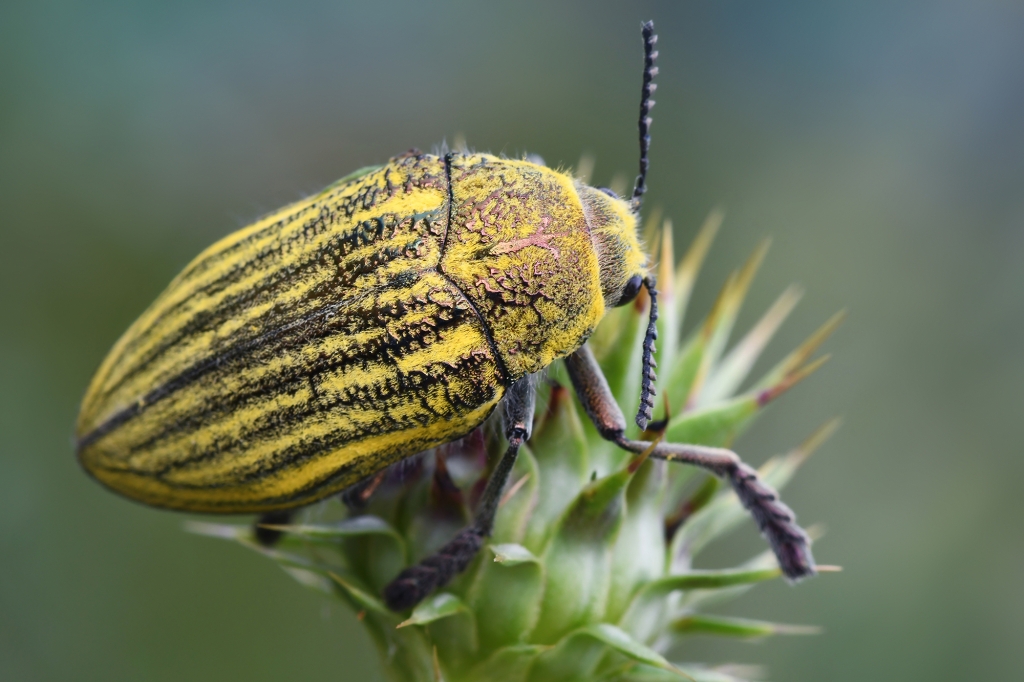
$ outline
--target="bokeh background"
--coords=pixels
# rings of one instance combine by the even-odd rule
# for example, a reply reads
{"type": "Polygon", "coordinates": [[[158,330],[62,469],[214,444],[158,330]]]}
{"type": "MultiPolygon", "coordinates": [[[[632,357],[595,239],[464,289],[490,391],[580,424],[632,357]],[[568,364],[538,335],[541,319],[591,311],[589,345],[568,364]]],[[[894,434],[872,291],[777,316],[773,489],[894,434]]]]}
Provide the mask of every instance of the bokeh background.
{"type": "MultiPolygon", "coordinates": [[[[791,589],[781,582],[763,585],[735,606],[736,614],[824,626],[821,636],[770,640],[759,645],[693,640],[687,659],[766,663],[774,680],[1011,680],[1024,670],[1024,493],[1024,4],[1010,0],[959,2],[533,2],[215,3],[7,2],[0,5],[0,680],[378,680],[381,674],[369,641],[348,610],[296,585],[269,562],[232,545],[182,533],[183,515],[143,508],[105,492],[78,469],[70,443],[77,404],[94,369],[120,333],[189,259],[216,238],[355,169],[415,146],[426,149],[462,133],[473,148],[509,154],[538,153],[552,165],[574,165],[583,151],[596,156],[595,182],[634,172],[641,19],[656,19],[661,57],[648,207],[661,206],[675,223],[680,251],[710,209],[723,205],[727,218],[698,288],[696,308],[704,311],[727,274],[767,235],[775,242],[742,318],[748,325],[790,281],[802,283],[808,294],[770,350],[772,362],[839,308],[848,308],[849,320],[829,344],[833,362],[777,405],[736,446],[752,462],[787,449],[832,415],[843,415],[845,426],[786,490],[804,522],[823,522],[829,531],[815,553],[846,570],[791,589]]],[[[751,525],[714,550],[707,562],[741,559],[762,547],[751,525]]]]}

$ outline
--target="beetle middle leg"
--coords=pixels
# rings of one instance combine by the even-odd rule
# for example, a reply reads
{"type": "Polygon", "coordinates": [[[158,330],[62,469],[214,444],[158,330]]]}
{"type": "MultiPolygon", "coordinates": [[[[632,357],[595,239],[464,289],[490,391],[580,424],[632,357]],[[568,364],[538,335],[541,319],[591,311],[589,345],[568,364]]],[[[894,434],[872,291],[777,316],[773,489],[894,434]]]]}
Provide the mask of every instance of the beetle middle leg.
{"type": "MultiPolygon", "coordinates": [[[[666,443],[657,443],[651,452],[651,456],[659,459],[682,462],[699,467],[729,482],[744,506],[756,520],[761,531],[773,549],[783,573],[792,581],[814,575],[816,571],[808,537],[795,520],[795,513],[779,499],[778,493],[760,479],[756,471],[730,450],[706,446],[666,443]]],[[[565,359],[572,384],[588,415],[602,437],[631,452],[642,453],[652,445],[648,442],[631,440],[625,437],[626,421],[591,350],[585,345],[565,359]]]]}
{"type": "Polygon", "coordinates": [[[434,590],[445,585],[458,574],[465,570],[482,547],[485,539],[491,534],[504,489],[517,459],[519,448],[530,438],[536,399],[536,389],[531,377],[527,375],[511,386],[503,401],[503,428],[508,447],[492,473],[476,510],[473,522],[439,550],[419,563],[404,570],[384,588],[383,595],[386,605],[394,611],[402,611],[413,607],[434,590]]]}

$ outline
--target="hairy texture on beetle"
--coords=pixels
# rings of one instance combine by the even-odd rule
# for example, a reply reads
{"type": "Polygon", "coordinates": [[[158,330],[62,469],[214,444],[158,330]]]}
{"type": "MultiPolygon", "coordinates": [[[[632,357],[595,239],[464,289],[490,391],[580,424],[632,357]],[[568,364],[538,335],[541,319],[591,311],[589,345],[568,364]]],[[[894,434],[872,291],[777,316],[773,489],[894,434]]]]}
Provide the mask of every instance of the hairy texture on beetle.
{"type": "MultiPolygon", "coordinates": [[[[340,311],[315,326],[293,330],[261,345],[219,360],[185,389],[149,405],[138,424],[127,423],[109,436],[136,473],[150,475],[169,487],[177,487],[182,498],[206,492],[226,500],[224,485],[244,486],[251,481],[263,489],[269,476],[287,477],[293,487],[302,480],[294,468],[346,446],[366,447],[380,441],[376,452],[364,449],[359,465],[336,484],[342,487],[392,461],[469,431],[482,416],[478,409],[499,399],[501,385],[494,360],[478,321],[455,291],[439,286],[423,296],[427,306],[393,306],[377,298],[365,299],[362,306],[340,311]],[[406,434],[401,448],[394,447],[390,434],[406,434]]],[[[289,500],[296,491],[289,487],[278,494],[289,500]]],[[[318,487],[322,479],[313,479],[306,486],[318,487]]],[[[116,471],[121,461],[108,464],[116,471]]]]}
{"type": "MultiPolygon", "coordinates": [[[[512,383],[580,347],[603,315],[602,277],[590,228],[621,234],[618,244],[635,248],[635,222],[627,208],[611,209],[596,223],[589,222],[572,178],[532,163],[479,155],[434,156],[409,153],[332,186],[216,243],[193,261],[119,341],[97,373],[84,400],[77,431],[79,461],[103,483],[124,494],[158,506],[213,512],[263,511],[298,506],[337,492],[412,454],[461,437],[487,418],[512,383]]],[[[643,254],[624,255],[620,264],[642,263],[643,254]]]]}
{"type": "MultiPolygon", "coordinates": [[[[401,271],[408,267],[404,262],[392,263],[389,268],[373,268],[372,262],[390,263],[395,250],[405,251],[413,238],[426,238],[420,249],[427,247],[433,234],[432,224],[446,219],[443,213],[429,221],[429,211],[440,212],[444,202],[444,166],[435,162],[428,170],[417,159],[407,158],[395,169],[388,167],[370,175],[369,181],[346,186],[285,208],[251,227],[226,238],[200,255],[128,331],[104,364],[90,388],[91,401],[84,403],[79,429],[102,418],[89,403],[128,404],[145,392],[143,387],[159,386],[184,372],[199,358],[214,356],[226,346],[254,339],[324,305],[327,293],[348,272],[378,272],[378,281],[362,284],[377,284],[393,270],[401,271]],[[424,206],[428,211],[408,211],[410,200],[424,206]],[[419,174],[422,179],[412,182],[405,174],[419,174]],[[399,209],[374,212],[378,205],[399,209]],[[407,210],[409,214],[404,220],[398,216],[407,210]],[[339,232],[339,225],[352,226],[339,232]]],[[[441,254],[436,238],[436,253],[419,255],[420,269],[435,265],[441,254]]],[[[351,299],[367,287],[341,287],[340,295],[351,299]]]]}
{"type": "Polygon", "coordinates": [[[576,187],[590,231],[594,249],[597,254],[602,296],[607,307],[613,307],[617,305],[626,283],[634,276],[644,277],[646,273],[646,256],[637,236],[637,217],[625,203],[608,195],[601,191],[577,182],[576,187]]]}
{"type": "Polygon", "coordinates": [[[503,392],[504,379],[486,328],[466,297],[436,271],[447,221],[447,175],[440,159],[408,156],[356,182],[322,193],[304,209],[285,208],[286,219],[272,217],[217,244],[198,258],[125,336],[97,377],[83,408],[79,450],[83,462],[101,481],[154,504],[212,511],[237,511],[289,506],[341,489],[398,459],[469,432],[491,411],[503,392]]]}
{"type": "Polygon", "coordinates": [[[600,294],[599,269],[581,204],[570,177],[526,161],[499,159],[485,155],[455,156],[452,163],[453,212],[441,270],[471,299],[488,324],[512,381],[541,369],[576,349],[591,333],[605,310],[600,294]]]}

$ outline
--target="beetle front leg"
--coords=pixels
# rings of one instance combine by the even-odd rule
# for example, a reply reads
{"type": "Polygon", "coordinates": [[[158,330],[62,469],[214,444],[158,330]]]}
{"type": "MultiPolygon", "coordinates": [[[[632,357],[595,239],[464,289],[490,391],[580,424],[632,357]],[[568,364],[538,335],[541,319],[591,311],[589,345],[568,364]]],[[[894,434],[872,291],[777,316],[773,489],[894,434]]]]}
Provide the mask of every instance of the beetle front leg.
{"type": "Polygon", "coordinates": [[[517,458],[519,449],[530,437],[536,401],[536,389],[531,377],[527,375],[510,388],[503,401],[503,425],[508,447],[492,473],[476,510],[473,523],[461,531],[437,552],[415,565],[404,570],[384,588],[383,595],[386,604],[392,611],[403,611],[415,606],[434,590],[445,585],[458,574],[465,570],[482,547],[485,539],[491,534],[502,495],[517,458]]]}
{"type": "MultiPolygon", "coordinates": [[[[659,459],[682,462],[699,467],[729,482],[743,505],[752,515],[774,551],[782,571],[791,581],[814,575],[816,571],[808,536],[796,522],[793,511],[780,500],[776,491],[760,479],[756,471],[730,450],[696,445],[657,443],[650,455],[659,459]]],[[[651,443],[625,439],[626,421],[591,350],[585,345],[565,359],[569,376],[586,412],[602,437],[631,452],[642,453],[650,447],[651,443]]]]}

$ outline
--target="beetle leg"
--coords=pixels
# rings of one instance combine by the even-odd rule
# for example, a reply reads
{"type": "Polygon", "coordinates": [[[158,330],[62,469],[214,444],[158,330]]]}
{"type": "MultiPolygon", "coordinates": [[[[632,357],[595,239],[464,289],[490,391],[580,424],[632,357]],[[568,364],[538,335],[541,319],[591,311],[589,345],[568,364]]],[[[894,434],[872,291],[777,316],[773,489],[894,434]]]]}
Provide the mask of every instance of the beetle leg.
{"type": "Polygon", "coordinates": [[[588,345],[584,344],[578,350],[566,357],[565,361],[573,387],[587,414],[603,438],[614,442],[623,437],[626,427],[626,420],[615,399],[605,377],[588,345]]]}
{"type": "Polygon", "coordinates": [[[504,489],[517,459],[519,449],[530,437],[535,406],[536,390],[532,378],[528,376],[521,379],[510,388],[503,402],[503,425],[508,447],[492,473],[476,510],[473,523],[461,531],[450,541],[435,553],[419,563],[404,570],[384,588],[383,594],[386,605],[394,611],[402,611],[414,607],[435,589],[443,586],[467,567],[482,547],[485,538],[491,534],[504,489]]]}
{"type": "Polygon", "coordinates": [[[277,543],[283,535],[285,531],[262,527],[265,525],[286,525],[290,523],[294,515],[296,510],[292,509],[285,510],[277,510],[264,513],[257,520],[254,525],[254,532],[256,540],[262,545],[266,547],[270,547],[277,543]]]}
{"type": "Polygon", "coordinates": [[[343,491],[341,495],[342,502],[351,510],[357,511],[365,508],[374,494],[386,478],[389,470],[386,468],[370,476],[343,491]]]}
{"type": "MultiPolygon", "coordinates": [[[[792,581],[816,574],[808,536],[796,522],[793,511],[780,500],[776,491],[760,479],[756,471],[728,449],[685,444],[658,443],[650,453],[653,458],[686,463],[699,467],[729,482],[744,506],[756,520],[761,531],[773,549],[783,573],[792,581]]],[[[630,440],[625,437],[625,419],[612,394],[603,374],[589,347],[585,345],[565,359],[569,376],[586,412],[602,437],[631,452],[643,453],[651,446],[649,442],[630,440]]]]}

